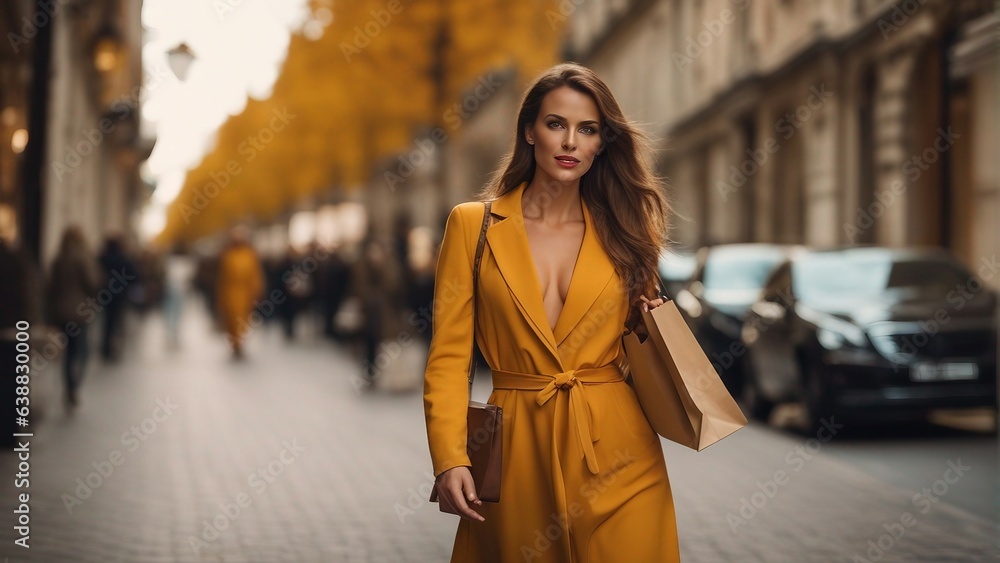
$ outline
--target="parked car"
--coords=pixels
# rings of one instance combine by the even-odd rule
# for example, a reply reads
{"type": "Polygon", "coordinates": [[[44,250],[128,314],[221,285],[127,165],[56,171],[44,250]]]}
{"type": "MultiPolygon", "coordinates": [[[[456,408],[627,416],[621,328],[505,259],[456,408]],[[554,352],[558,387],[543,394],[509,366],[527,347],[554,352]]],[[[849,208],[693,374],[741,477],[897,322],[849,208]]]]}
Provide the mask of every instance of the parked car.
{"type": "Polygon", "coordinates": [[[741,399],[750,416],[766,419],[777,403],[791,401],[802,403],[811,430],[817,429],[822,418],[837,415],[839,419],[924,415],[929,409],[992,406],[996,404],[997,325],[996,318],[997,296],[946,250],[932,248],[900,249],[866,247],[804,253],[779,265],[767,282],[760,299],[752,305],[742,329],[745,382],[741,399]]]}
{"type": "Polygon", "coordinates": [[[681,250],[672,250],[661,253],[658,268],[662,287],[672,300],[687,283],[695,270],[697,263],[695,253],[681,250]]]}
{"type": "Polygon", "coordinates": [[[779,245],[760,243],[718,245],[700,249],[696,255],[695,269],[686,286],[676,294],[674,300],[689,326],[732,394],[739,394],[742,382],[740,358],[743,354],[740,335],[746,313],[752,303],[757,299],[768,276],[776,266],[802,247],[793,245],[779,245]]]}

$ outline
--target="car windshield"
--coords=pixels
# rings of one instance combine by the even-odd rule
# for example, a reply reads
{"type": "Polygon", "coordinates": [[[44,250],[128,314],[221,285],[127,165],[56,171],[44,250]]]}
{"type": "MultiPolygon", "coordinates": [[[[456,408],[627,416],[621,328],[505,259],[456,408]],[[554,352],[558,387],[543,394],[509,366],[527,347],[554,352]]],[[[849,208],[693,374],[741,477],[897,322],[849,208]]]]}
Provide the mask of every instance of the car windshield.
{"type": "Polygon", "coordinates": [[[685,255],[670,253],[665,253],[660,257],[659,264],[659,269],[661,276],[666,280],[683,281],[689,279],[696,267],[696,258],[692,255],[685,255]]]}
{"type": "Polygon", "coordinates": [[[710,290],[737,290],[758,289],[762,288],[768,277],[777,264],[783,260],[785,254],[780,248],[765,250],[761,249],[719,252],[711,254],[706,262],[703,278],[704,288],[710,290]]]}
{"type": "Polygon", "coordinates": [[[853,256],[849,254],[830,253],[808,257],[796,262],[793,268],[794,294],[805,300],[850,297],[860,299],[883,298],[893,294],[900,298],[944,297],[951,290],[967,281],[969,274],[955,264],[944,260],[924,259],[894,259],[890,256],[853,256]]]}

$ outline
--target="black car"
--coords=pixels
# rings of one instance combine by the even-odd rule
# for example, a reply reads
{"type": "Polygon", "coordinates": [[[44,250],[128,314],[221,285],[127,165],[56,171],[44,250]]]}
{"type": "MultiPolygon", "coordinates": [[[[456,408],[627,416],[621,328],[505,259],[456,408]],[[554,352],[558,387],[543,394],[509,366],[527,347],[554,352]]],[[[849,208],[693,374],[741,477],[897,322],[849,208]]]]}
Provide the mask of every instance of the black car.
{"type": "Polygon", "coordinates": [[[861,247],[804,253],[781,264],[768,280],[760,299],[752,305],[742,330],[745,383],[741,399],[750,416],[766,419],[777,402],[796,401],[803,405],[811,430],[825,417],[913,417],[933,409],[994,406],[997,398],[996,365],[997,359],[996,294],[945,250],[934,248],[900,249],[861,247]]]}
{"type": "Polygon", "coordinates": [[[743,354],[740,338],[741,330],[747,310],[758,297],[765,282],[773,269],[790,255],[803,247],[757,243],[717,245],[700,249],[697,254],[694,272],[685,287],[673,296],[676,304],[706,354],[719,373],[730,392],[738,395],[742,381],[740,358],[743,354]]]}

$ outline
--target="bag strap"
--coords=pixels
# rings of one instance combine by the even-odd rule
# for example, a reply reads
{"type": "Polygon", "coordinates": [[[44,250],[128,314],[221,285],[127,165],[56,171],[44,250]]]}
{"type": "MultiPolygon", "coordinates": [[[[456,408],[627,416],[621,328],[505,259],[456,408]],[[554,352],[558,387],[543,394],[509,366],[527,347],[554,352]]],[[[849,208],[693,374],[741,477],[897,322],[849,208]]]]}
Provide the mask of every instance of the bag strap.
{"type": "Polygon", "coordinates": [[[475,336],[476,316],[476,312],[478,297],[478,283],[480,264],[486,238],[487,228],[490,222],[492,201],[486,201],[484,214],[475,257],[473,265],[473,323],[472,350],[470,357],[470,365],[468,378],[469,384],[469,392],[471,397],[474,376],[478,361],[477,362],[476,353],[477,345],[475,336]]]}

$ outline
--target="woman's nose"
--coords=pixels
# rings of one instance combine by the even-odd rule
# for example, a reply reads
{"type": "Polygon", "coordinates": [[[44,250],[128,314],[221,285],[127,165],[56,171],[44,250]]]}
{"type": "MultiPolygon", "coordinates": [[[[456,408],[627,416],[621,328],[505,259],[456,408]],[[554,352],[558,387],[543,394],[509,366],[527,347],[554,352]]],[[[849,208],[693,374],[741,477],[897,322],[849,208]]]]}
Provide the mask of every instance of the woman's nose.
{"type": "Polygon", "coordinates": [[[575,138],[571,132],[567,132],[565,136],[562,144],[563,148],[567,150],[575,148],[575,138]]]}

